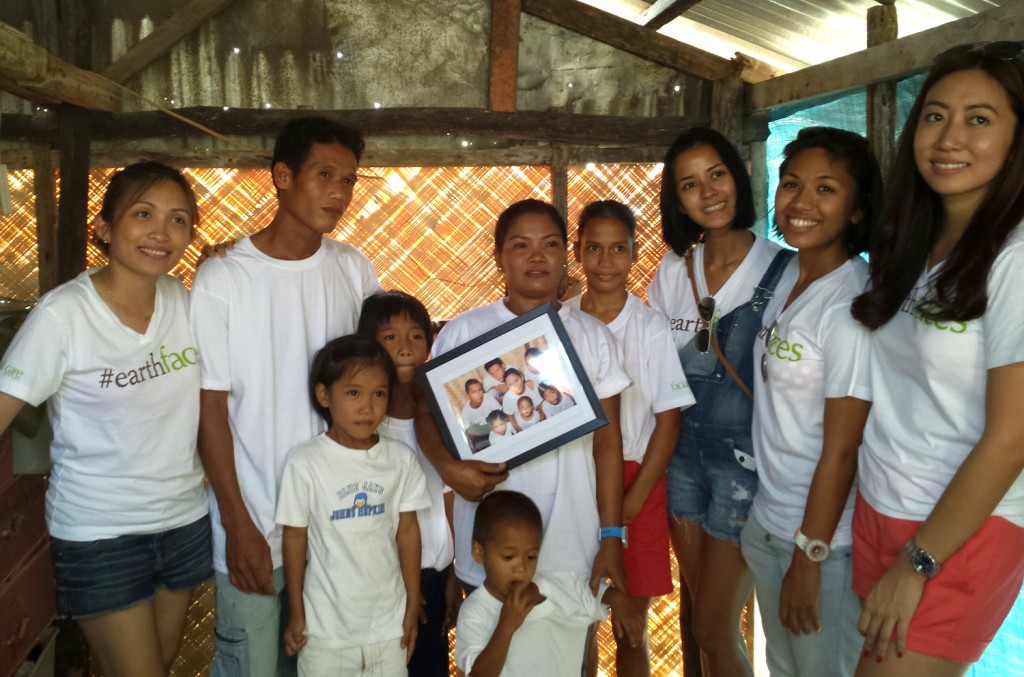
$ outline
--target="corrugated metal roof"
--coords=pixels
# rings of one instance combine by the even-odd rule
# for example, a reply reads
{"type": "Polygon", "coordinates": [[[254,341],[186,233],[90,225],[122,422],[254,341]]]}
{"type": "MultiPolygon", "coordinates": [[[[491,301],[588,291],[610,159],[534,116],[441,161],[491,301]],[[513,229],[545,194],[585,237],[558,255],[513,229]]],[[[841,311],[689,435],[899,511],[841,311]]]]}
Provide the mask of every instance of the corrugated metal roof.
{"type": "MultiPolygon", "coordinates": [[[[785,72],[820,63],[864,49],[866,45],[866,18],[868,9],[879,4],[876,0],[702,0],[681,16],[660,29],[662,33],[705,50],[728,58],[738,51],[763,61],[785,72]]],[[[984,11],[1022,0],[898,0],[896,4],[900,38],[984,11]]],[[[640,13],[652,4],[641,0],[582,0],[620,17],[636,21],[640,13]]]]}

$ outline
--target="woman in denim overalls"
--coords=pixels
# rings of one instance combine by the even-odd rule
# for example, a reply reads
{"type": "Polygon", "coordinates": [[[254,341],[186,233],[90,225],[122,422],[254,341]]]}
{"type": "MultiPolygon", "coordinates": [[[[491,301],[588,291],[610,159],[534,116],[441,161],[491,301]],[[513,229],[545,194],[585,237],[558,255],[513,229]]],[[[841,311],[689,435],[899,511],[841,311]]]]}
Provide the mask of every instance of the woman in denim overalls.
{"type": "MultiPolygon", "coordinates": [[[[739,535],[757,487],[751,437],[752,400],[746,393],[753,375],[752,348],[765,306],[791,254],[749,231],[755,220],[753,197],[745,165],[737,150],[720,133],[699,126],[683,132],[670,147],[664,163],[661,191],[662,238],[673,248],[663,259],[648,292],[651,305],[667,314],[680,359],[697,404],[682,413],[680,439],[667,473],[673,543],[692,605],[692,628],[707,677],[753,676],[739,627],[740,616],[753,584],[739,549],[739,535]],[[731,373],[718,354],[719,350],[735,373],[731,373]]],[[[685,655],[686,675],[700,675],[695,658],[685,655]]],[[[690,625],[684,616],[681,627],[690,625]]]]}

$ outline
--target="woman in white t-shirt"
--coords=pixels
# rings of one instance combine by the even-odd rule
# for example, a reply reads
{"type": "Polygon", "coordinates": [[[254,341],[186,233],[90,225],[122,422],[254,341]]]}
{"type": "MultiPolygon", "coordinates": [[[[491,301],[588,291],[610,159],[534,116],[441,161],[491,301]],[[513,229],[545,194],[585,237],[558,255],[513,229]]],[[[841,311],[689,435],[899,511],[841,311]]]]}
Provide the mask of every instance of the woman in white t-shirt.
{"type": "Polygon", "coordinates": [[[166,675],[178,651],[192,589],[212,576],[210,529],[203,473],[196,449],[199,412],[200,361],[187,324],[185,287],[166,274],[177,264],[192,239],[197,216],[196,198],[182,174],[164,165],[150,162],[132,165],[112,176],[94,226],[97,243],[110,259],[104,267],[88,270],[43,296],[11,344],[0,369],[0,429],[6,428],[24,404],[46,402],[54,436],[50,449],[52,466],[46,498],[46,519],[51,538],[59,615],[76,618],[105,675],[166,675]]]}
{"type": "Polygon", "coordinates": [[[1024,571],[1024,417],[1020,414],[1024,391],[1024,174],[1024,66],[1021,42],[965,44],[938,55],[907,118],[894,164],[885,231],[872,255],[871,290],[853,303],[854,316],[873,331],[871,370],[872,407],[859,456],[859,494],[854,517],[855,590],[864,602],[859,626],[865,637],[858,676],[928,675],[938,677],[961,675],[982,655],[1018,596],[1024,571]]]}
{"type": "Polygon", "coordinates": [[[790,262],[766,311],[753,355],[761,373],[755,376],[753,438],[760,483],[741,539],[743,555],[753,575],[765,638],[767,663],[773,677],[852,677],[862,643],[857,628],[860,604],[852,589],[852,520],[857,451],[870,406],[868,386],[869,331],[850,316],[850,301],[864,291],[868,276],[867,263],[858,255],[866,249],[882,206],[882,179],[866,138],[852,132],[828,127],[805,128],[785,149],[775,198],[774,221],[787,243],[798,249],[798,258],[790,262]]]}
{"type": "Polygon", "coordinates": [[[740,629],[741,612],[753,586],[739,547],[739,537],[757,486],[751,437],[752,400],[748,392],[754,370],[751,350],[766,305],[790,253],[750,231],[755,221],[753,195],[743,159],[727,139],[714,130],[697,127],[683,131],[666,153],[661,188],[662,238],[673,248],[664,257],[647,292],[651,306],[667,315],[670,332],[696,403],[681,413],[679,440],[668,467],[668,495],[672,543],[678,559],[683,584],[692,599],[693,622],[685,615],[691,606],[685,593],[680,606],[686,673],[708,677],[753,677],[740,629]],[[700,651],[700,659],[687,636],[691,627],[700,651]],[[718,356],[719,350],[732,370],[718,356]]]}
{"type": "MultiPolygon", "coordinates": [[[[610,423],[518,467],[503,476],[504,465],[454,460],[441,443],[428,407],[417,416],[417,431],[422,447],[448,486],[455,490],[454,525],[457,576],[468,588],[483,584],[484,571],[471,555],[471,535],[477,502],[489,486],[521,491],[533,499],[541,511],[545,526],[538,571],[569,571],[590,576],[594,592],[602,579],[611,578],[618,587],[625,588],[622,558],[623,455],[619,419],[619,394],[631,383],[623,367],[622,348],[603,322],[563,304],[557,312],[610,423]]],[[[435,358],[545,303],[558,304],[558,289],[567,264],[567,227],[564,218],[548,203],[530,199],[511,204],[496,220],[494,258],[507,290],[504,298],[461,314],[444,325],[433,346],[435,358]]]]}

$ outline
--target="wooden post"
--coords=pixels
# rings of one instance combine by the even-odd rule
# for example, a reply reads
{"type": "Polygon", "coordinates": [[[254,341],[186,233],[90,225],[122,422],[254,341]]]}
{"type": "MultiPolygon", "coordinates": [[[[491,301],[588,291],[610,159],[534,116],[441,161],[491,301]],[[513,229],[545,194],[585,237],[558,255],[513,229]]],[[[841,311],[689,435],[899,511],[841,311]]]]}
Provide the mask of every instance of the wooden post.
{"type": "MultiPolygon", "coordinates": [[[[867,136],[881,168],[883,179],[887,179],[895,151],[896,125],[896,82],[891,80],[867,86],[867,136]]],[[[896,40],[898,35],[897,9],[891,0],[880,5],[869,8],[867,14],[867,44],[869,48],[877,45],[896,40]]]]}
{"type": "Polygon", "coordinates": [[[551,166],[552,184],[552,204],[561,213],[564,218],[568,219],[568,150],[564,144],[552,144],[552,162],[551,166]]]}
{"type": "Polygon", "coordinates": [[[32,152],[34,180],[37,249],[39,277],[38,281],[40,297],[58,284],[58,277],[56,261],[57,241],[57,214],[56,187],[51,148],[46,144],[33,144],[32,152]]]}
{"type": "MultiPolygon", "coordinates": [[[[756,217],[760,221],[765,221],[767,214],[768,195],[767,152],[767,146],[766,141],[769,135],[769,131],[767,113],[759,112],[748,116],[744,122],[744,138],[748,142],[750,179],[752,186],[756,217]]],[[[767,224],[763,234],[767,235],[771,224],[767,224]]]]}
{"type": "Polygon", "coordinates": [[[517,88],[519,37],[521,10],[521,0],[491,0],[490,58],[488,110],[500,112],[515,112],[517,103],[517,88]]]}
{"type": "Polygon", "coordinates": [[[721,133],[737,147],[741,146],[743,123],[743,82],[739,76],[731,76],[714,81],[712,86],[711,127],[721,133]]]}

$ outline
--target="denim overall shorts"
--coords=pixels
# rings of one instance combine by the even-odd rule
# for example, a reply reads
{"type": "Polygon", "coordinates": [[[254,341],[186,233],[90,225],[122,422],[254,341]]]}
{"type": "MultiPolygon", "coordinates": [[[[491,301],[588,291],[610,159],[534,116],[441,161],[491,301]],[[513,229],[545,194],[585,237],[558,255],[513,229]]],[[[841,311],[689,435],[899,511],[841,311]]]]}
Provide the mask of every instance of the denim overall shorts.
{"type": "MultiPolygon", "coordinates": [[[[751,435],[753,404],[734,381],[712,349],[701,354],[690,341],[678,354],[697,404],[682,412],[680,437],[668,468],[668,501],[670,515],[676,520],[700,522],[706,533],[715,538],[738,542],[757,488],[757,478],[751,435]]],[[[713,328],[720,347],[733,368],[748,387],[752,387],[753,367],[753,343],[762,325],[762,315],[786,266],[794,252],[783,250],[778,252],[755,289],[751,299],[717,320],[713,328]]]]}

